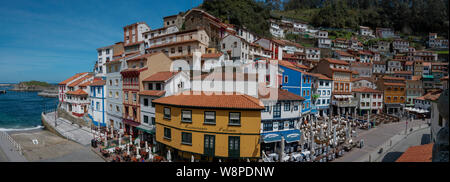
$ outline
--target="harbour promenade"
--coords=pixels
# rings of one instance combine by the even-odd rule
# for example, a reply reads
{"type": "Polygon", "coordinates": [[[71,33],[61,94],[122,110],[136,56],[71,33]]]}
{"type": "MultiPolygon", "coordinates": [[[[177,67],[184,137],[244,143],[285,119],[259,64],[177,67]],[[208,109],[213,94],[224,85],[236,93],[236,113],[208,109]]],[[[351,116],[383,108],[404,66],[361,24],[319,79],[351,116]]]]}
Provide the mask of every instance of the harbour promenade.
{"type": "Polygon", "coordinates": [[[362,130],[358,129],[357,132],[358,135],[352,140],[358,141],[362,139],[364,142],[363,148],[355,148],[341,157],[332,162],[369,162],[381,161],[381,157],[387,152],[389,148],[395,146],[399,142],[403,141],[408,135],[417,130],[428,127],[427,122],[430,120],[418,120],[408,121],[408,125],[407,127],[408,131],[405,136],[406,125],[406,121],[402,119],[399,123],[383,124],[369,130],[362,130]],[[379,153],[381,147],[383,148],[383,152],[379,153]],[[413,127],[413,131],[409,130],[413,127]]]}
{"type": "Polygon", "coordinates": [[[47,130],[53,131],[57,134],[67,139],[71,140],[80,144],[86,146],[90,145],[91,141],[93,138],[93,136],[90,130],[90,128],[82,126],[82,127],[76,124],[71,124],[73,123],[63,118],[57,118],[55,123],[55,112],[51,112],[46,114],[42,114],[43,119],[42,120],[42,121],[47,130]]]}
{"type": "Polygon", "coordinates": [[[27,162],[27,161],[23,155],[22,150],[20,145],[14,141],[9,134],[3,131],[0,131],[0,162],[27,162]]]}

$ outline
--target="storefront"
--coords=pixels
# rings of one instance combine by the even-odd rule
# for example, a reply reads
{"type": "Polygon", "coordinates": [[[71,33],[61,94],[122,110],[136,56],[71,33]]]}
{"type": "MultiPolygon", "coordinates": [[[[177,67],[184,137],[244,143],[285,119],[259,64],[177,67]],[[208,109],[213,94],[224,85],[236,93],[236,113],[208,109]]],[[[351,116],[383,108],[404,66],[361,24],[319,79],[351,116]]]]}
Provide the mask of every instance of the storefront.
{"type": "Polygon", "coordinates": [[[299,143],[301,138],[301,134],[300,130],[296,129],[292,130],[278,131],[273,132],[263,133],[261,135],[262,142],[261,140],[261,149],[267,153],[278,153],[281,149],[281,143],[284,137],[284,143],[285,153],[289,153],[294,152],[298,150],[300,146],[299,143]]]}

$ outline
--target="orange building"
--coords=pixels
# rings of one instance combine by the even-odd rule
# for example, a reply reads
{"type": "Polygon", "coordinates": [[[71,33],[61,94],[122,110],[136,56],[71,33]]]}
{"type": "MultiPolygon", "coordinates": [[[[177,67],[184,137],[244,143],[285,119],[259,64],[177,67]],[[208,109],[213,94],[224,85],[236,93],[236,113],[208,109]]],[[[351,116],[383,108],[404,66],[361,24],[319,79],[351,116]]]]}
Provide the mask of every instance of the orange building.
{"type": "Polygon", "coordinates": [[[377,88],[385,92],[384,93],[385,109],[386,113],[391,114],[399,114],[402,110],[405,105],[406,99],[406,81],[404,77],[397,77],[385,76],[383,77],[377,81],[377,88]]]}

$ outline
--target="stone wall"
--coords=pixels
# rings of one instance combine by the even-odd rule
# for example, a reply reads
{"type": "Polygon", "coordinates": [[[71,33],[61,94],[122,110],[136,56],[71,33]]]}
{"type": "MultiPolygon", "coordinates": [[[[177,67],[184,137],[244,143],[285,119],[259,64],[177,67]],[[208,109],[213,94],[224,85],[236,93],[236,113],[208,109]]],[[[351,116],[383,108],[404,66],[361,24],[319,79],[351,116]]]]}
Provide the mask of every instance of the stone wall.
{"type": "Polygon", "coordinates": [[[66,119],[69,121],[70,121],[78,125],[89,127],[91,122],[87,123],[83,118],[76,117],[72,115],[63,109],[59,108],[58,109],[58,113],[57,111],[58,117],[60,117],[66,119]]]}

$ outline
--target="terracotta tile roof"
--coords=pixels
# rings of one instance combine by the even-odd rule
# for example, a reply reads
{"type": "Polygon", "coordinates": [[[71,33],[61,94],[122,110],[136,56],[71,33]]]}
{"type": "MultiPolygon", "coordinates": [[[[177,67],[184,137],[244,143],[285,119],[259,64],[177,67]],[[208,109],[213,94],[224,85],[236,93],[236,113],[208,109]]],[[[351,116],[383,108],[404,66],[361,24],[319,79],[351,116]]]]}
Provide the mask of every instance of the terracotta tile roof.
{"type": "Polygon", "coordinates": [[[260,90],[258,94],[261,99],[266,99],[270,100],[275,99],[279,101],[303,101],[306,99],[302,97],[283,89],[279,88],[280,89],[272,88],[265,88],[261,90],[260,90]],[[277,94],[277,96],[272,96],[272,92],[273,94],[277,94]],[[263,93],[264,93],[264,95],[260,94],[263,93]]]}
{"type": "Polygon", "coordinates": [[[81,87],[86,87],[90,85],[93,81],[87,81],[89,82],[85,82],[79,85],[81,87]]]}
{"type": "Polygon", "coordinates": [[[297,63],[292,63],[292,64],[301,69],[309,69],[309,67],[305,65],[297,63]]]}
{"type": "Polygon", "coordinates": [[[405,64],[405,65],[410,66],[414,64],[414,62],[412,61],[407,61],[405,64]]]}
{"type": "Polygon", "coordinates": [[[372,63],[367,63],[357,62],[353,62],[355,63],[351,63],[351,67],[372,67],[372,63]]]}
{"type": "Polygon", "coordinates": [[[356,88],[352,89],[353,92],[357,92],[370,93],[382,93],[382,91],[373,89],[372,88],[364,87],[359,87],[361,88],[356,88]]]}
{"type": "Polygon", "coordinates": [[[423,62],[422,65],[425,66],[431,66],[431,62],[423,62]]]}
{"type": "Polygon", "coordinates": [[[419,75],[417,76],[412,76],[411,81],[417,81],[421,79],[421,76],[419,75]]]}
{"type": "Polygon", "coordinates": [[[312,75],[317,78],[321,80],[332,80],[332,79],[322,74],[318,73],[309,73],[312,75]]]}
{"type": "Polygon", "coordinates": [[[233,92],[221,92],[218,95],[213,92],[187,91],[180,94],[174,95],[153,100],[153,104],[154,103],[165,105],[180,106],[188,107],[209,108],[232,109],[243,109],[260,110],[264,109],[263,103],[256,98],[246,95],[233,92]]]}
{"type": "Polygon", "coordinates": [[[329,63],[338,64],[345,65],[349,65],[349,63],[345,61],[335,59],[329,58],[323,58],[322,60],[328,61],[329,63]]]}
{"type": "Polygon", "coordinates": [[[59,85],[64,85],[70,82],[83,75],[89,72],[84,72],[82,73],[78,73],[71,77],[59,83],[59,85]]]}
{"type": "Polygon", "coordinates": [[[449,76],[444,76],[446,77],[443,77],[439,80],[443,81],[447,80],[448,81],[449,80],[449,76]]]}
{"type": "Polygon", "coordinates": [[[403,77],[396,77],[388,76],[384,76],[383,79],[386,80],[405,80],[405,78],[403,77]]]}
{"type": "Polygon", "coordinates": [[[168,71],[164,71],[162,72],[158,72],[144,79],[143,81],[154,82],[164,82],[168,80],[180,72],[172,72],[168,71]]]}
{"type": "Polygon", "coordinates": [[[87,75],[75,81],[68,85],[70,87],[74,87],[86,80],[94,76],[90,74],[87,75]]]}
{"type": "Polygon", "coordinates": [[[156,96],[159,97],[164,95],[165,93],[165,91],[163,90],[146,90],[144,91],[140,91],[139,94],[140,95],[152,96],[156,96]]]}
{"type": "Polygon", "coordinates": [[[93,81],[90,85],[89,83],[89,86],[101,86],[106,84],[106,80],[97,80],[93,81]]]}
{"type": "Polygon", "coordinates": [[[232,74],[225,75],[227,74],[224,72],[211,72],[213,73],[209,73],[203,74],[199,76],[193,77],[193,80],[203,80],[207,79],[211,81],[213,80],[216,81],[257,81],[258,77],[258,74],[251,73],[247,73],[237,72],[233,73],[231,77],[230,75],[232,74]]]}
{"type": "Polygon", "coordinates": [[[105,64],[107,64],[114,63],[119,61],[119,60],[128,58],[134,56],[138,54],[141,54],[139,53],[135,53],[122,57],[117,58],[105,64]]]}
{"type": "Polygon", "coordinates": [[[359,72],[356,70],[352,70],[352,72],[351,70],[352,74],[359,75],[359,72]]]}
{"type": "Polygon", "coordinates": [[[71,95],[88,95],[88,93],[87,93],[81,89],[79,89],[75,91],[70,91],[66,92],[66,94],[71,95]]]}
{"type": "Polygon", "coordinates": [[[209,59],[212,58],[218,58],[222,56],[224,54],[222,53],[211,53],[207,54],[203,54],[202,57],[203,58],[209,59]]]}
{"type": "Polygon", "coordinates": [[[440,95],[441,95],[441,91],[437,92],[430,92],[420,97],[414,98],[417,100],[427,100],[434,101],[438,99],[439,99],[440,95]]]}
{"type": "Polygon", "coordinates": [[[434,143],[429,143],[431,144],[427,144],[418,146],[413,146],[407,149],[396,161],[397,162],[431,162],[432,160],[432,152],[434,143]]]}
{"type": "Polygon", "coordinates": [[[341,56],[349,57],[353,57],[355,56],[345,51],[335,50],[335,52],[341,56]]]}
{"type": "Polygon", "coordinates": [[[384,61],[374,61],[373,64],[384,65],[387,63],[384,61]]]}

